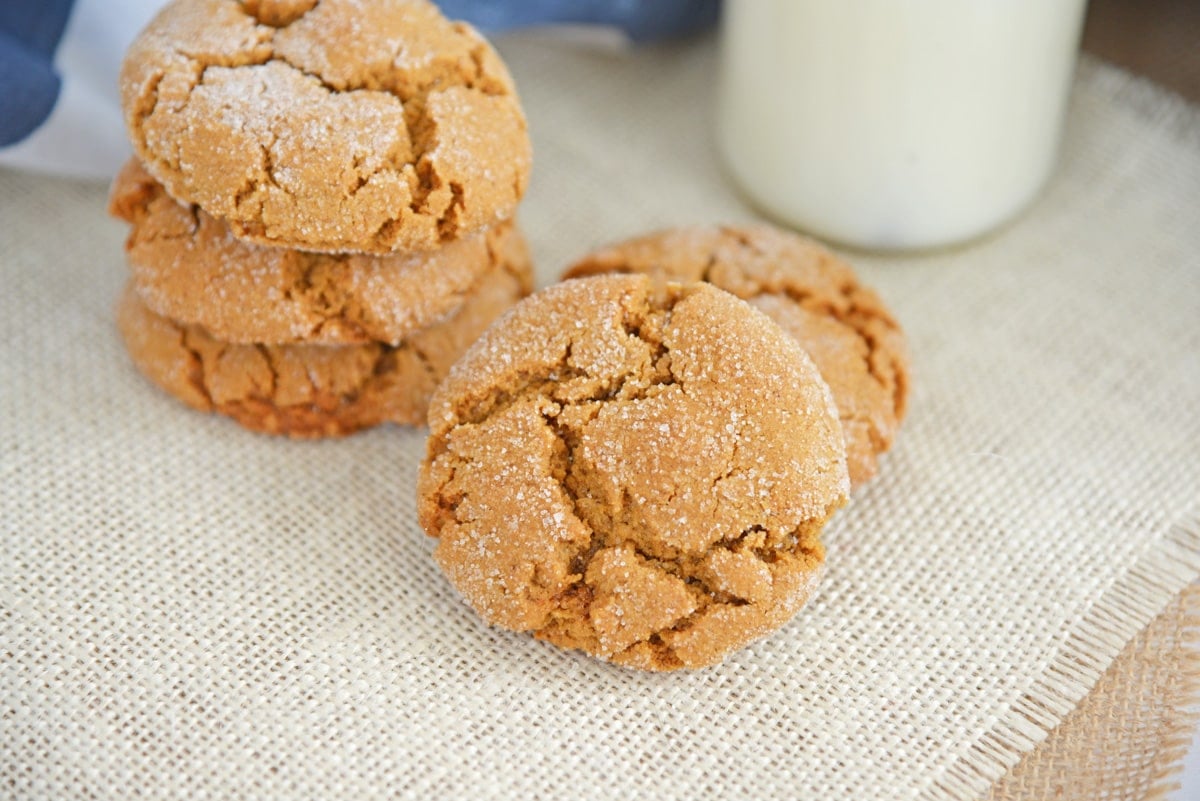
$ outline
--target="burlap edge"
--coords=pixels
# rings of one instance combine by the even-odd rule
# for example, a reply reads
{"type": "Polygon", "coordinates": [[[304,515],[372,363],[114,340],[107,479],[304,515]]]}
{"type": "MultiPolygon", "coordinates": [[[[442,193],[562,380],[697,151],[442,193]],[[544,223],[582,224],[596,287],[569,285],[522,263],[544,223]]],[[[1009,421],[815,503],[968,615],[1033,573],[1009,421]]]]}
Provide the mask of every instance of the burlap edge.
{"type": "Polygon", "coordinates": [[[1145,801],[1159,801],[1180,788],[1180,783],[1176,778],[1181,772],[1200,718],[1200,585],[1194,583],[1183,591],[1195,602],[1188,604],[1188,611],[1183,619],[1181,637],[1185,648],[1181,656],[1182,685],[1177,705],[1169,711],[1164,727],[1163,751],[1158,755],[1157,768],[1145,797],[1145,801]]]}
{"type": "MultiPolygon", "coordinates": [[[[994,727],[949,765],[919,797],[928,801],[973,801],[985,795],[989,788],[1027,753],[1037,747],[1094,686],[1128,642],[1165,609],[1172,599],[1200,577],[1200,513],[1173,526],[1158,547],[1140,558],[1126,574],[1103,593],[1097,602],[1087,611],[1041,675],[1018,701],[1001,714],[994,727]]],[[[1173,759],[1154,782],[1157,798],[1169,791],[1178,759],[1173,759]]],[[[1182,739],[1172,746],[1183,754],[1188,744],[1182,739]]]]}

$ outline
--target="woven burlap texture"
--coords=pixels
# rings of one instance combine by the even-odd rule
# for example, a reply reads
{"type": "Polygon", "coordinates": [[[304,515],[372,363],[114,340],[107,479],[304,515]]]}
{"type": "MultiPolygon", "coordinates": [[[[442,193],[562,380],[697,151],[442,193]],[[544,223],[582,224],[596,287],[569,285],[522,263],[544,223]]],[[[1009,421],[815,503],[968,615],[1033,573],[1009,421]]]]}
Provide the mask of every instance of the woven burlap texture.
{"type": "MultiPolygon", "coordinates": [[[[1200,536],[1194,514],[1200,482],[1199,231],[1194,221],[1200,174],[1198,111],[1106,67],[1085,62],[1076,82],[1062,167],[1042,197],[1017,223],[976,246],[922,258],[852,257],[906,325],[915,361],[911,414],[881,472],[828,529],[829,569],[816,599],[786,628],[708,671],[667,675],[633,673],[481,624],[436,570],[414,517],[414,481],[425,432],[388,427],[340,441],[305,443],[263,437],[188,410],[148,386],[131,367],[113,329],[112,304],[124,279],[120,226],[103,217],[103,188],[0,173],[0,526],[0,794],[22,798],[229,797],[570,797],[977,798],[1084,697],[1125,644],[1200,573],[1200,536]]],[[[544,284],[590,246],[667,224],[752,219],[715,164],[710,132],[714,53],[709,41],[620,53],[529,35],[502,43],[529,112],[537,167],[523,214],[544,284]]]]}
{"type": "Polygon", "coordinates": [[[1176,775],[1195,731],[1200,669],[1200,585],[1191,585],[1124,648],[1088,695],[1036,749],[1028,754],[992,787],[986,801],[1031,801],[1038,798],[1059,801],[1139,801],[1163,798],[1180,787],[1176,775]]]}

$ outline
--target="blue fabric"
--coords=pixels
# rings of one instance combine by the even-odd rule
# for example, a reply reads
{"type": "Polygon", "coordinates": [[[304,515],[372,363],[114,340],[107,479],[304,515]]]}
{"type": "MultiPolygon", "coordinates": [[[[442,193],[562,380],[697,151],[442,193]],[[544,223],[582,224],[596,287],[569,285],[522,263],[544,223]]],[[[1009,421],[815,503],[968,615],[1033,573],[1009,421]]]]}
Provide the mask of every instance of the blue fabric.
{"type": "Polygon", "coordinates": [[[449,18],[466,20],[487,32],[551,23],[599,24],[618,27],[637,42],[686,35],[710,26],[716,22],[720,0],[438,0],[438,5],[449,18]]]}
{"type": "Polygon", "coordinates": [[[57,99],[62,84],[53,67],[54,52],[65,28],[73,0],[0,0],[0,147],[18,142],[26,137],[48,117],[57,99]]]}

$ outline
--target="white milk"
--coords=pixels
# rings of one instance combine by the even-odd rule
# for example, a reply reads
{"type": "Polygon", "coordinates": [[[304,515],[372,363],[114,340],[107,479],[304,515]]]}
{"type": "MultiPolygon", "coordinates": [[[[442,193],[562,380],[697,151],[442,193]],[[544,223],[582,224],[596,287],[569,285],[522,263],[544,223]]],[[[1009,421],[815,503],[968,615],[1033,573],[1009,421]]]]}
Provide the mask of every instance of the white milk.
{"type": "Polygon", "coordinates": [[[1085,0],[727,0],[724,10],[717,138],[730,170],[750,198],[781,220],[825,238],[872,249],[910,249],[946,245],[974,237],[1007,220],[1031,201],[1047,178],[1055,160],[1066,99],[1074,67],[1085,0]]]}

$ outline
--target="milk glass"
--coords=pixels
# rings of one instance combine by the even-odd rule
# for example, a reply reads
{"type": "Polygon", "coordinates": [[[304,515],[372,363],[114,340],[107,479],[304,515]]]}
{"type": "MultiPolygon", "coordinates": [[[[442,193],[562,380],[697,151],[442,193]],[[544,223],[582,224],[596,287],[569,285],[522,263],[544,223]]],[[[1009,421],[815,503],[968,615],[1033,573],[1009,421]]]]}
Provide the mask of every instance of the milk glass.
{"type": "Polygon", "coordinates": [[[869,249],[898,250],[939,247],[974,238],[1010,219],[1034,199],[1054,167],[1077,52],[1085,0],[727,0],[723,12],[716,138],[729,171],[751,200],[776,219],[824,238],[869,249]]]}

